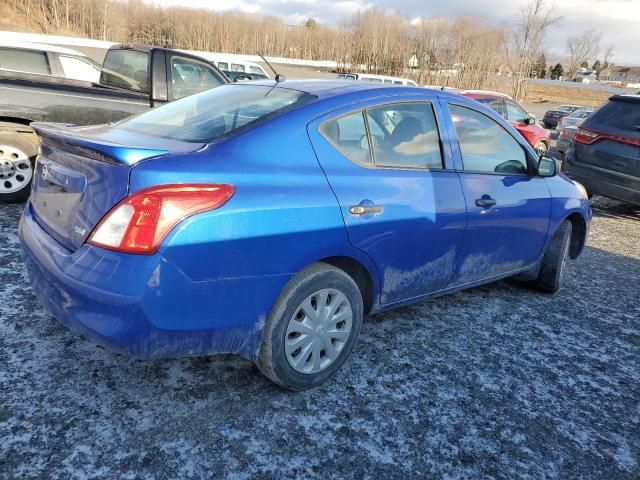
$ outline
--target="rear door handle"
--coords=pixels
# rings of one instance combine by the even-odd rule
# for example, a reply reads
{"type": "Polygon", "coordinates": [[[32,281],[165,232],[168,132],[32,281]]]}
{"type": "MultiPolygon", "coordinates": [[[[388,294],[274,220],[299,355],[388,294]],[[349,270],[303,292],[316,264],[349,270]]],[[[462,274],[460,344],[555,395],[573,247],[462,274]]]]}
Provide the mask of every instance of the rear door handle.
{"type": "Polygon", "coordinates": [[[349,212],[353,215],[376,214],[383,212],[383,207],[378,205],[354,205],[349,208],[349,212]]]}
{"type": "Polygon", "coordinates": [[[490,207],[496,205],[497,201],[494,199],[488,196],[483,196],[482,198],[474,200],[477,207],[490,207]]]}

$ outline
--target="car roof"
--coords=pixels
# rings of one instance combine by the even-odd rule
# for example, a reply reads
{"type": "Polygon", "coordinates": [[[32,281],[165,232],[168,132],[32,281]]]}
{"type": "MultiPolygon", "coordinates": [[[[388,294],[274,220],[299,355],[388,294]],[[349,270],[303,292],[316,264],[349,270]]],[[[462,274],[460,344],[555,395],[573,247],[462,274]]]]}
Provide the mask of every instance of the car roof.
{"type": "Polygon", "coordinates": [[[434,96],[446,92],[432,91],[419,87],[377,83],[362,82],[350,80],[328,79],[314,79],[310,80],[287,80],[280,82],[275,82],[272,80],[260,80],[251,82],[250,84],[295,90],[311,94],[316,96],[320,99],[325,99],[358,92],[370,92],[378,95],[383,94],[385,90],[389,92],[410,91],[434,96]]]}
{"type": "Polygon", "coordinates": [[[87,57],[86,55],[78,51],[62,47],[46,44],[33,42],[19,41],[9,41],[3,40],[0,46],[0,48],[14,48],[19,49],[50,52],[76,56],[87,57]]]}

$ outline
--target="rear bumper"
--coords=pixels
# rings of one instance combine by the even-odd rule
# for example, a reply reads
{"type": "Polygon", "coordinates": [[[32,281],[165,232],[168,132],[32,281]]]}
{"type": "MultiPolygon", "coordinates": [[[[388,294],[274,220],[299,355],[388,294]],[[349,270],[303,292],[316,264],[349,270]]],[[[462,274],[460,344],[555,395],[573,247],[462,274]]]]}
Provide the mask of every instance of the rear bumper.
{"type": "Polygon", "coordinates": [[[635,179],[627,175],[620,174],[595,167],[592,167],[578,163],[575,158],[574,150],[571,147],[567,152],[563,165],[563,170],[566,175],[572,179],[581,183],[587,190],[591,194],[600,195],[608,197],[633,204],[640,205],[640,179],[635,179]]]}
{"type": "Polygon", "coordinates": [[[265,278],[251,278],[193,282],[160,254],[150,256],[121,254],[85,244],[73,253],[65,249],[40,227],[34,218],[28,202],[20,223],[19,232],[24,260],[34,293],[42,305],[59,321],[70,329],[111,350],[139,358],[195,356],[219,353],[234,353],[253,359],[259,347],[266,316],[280,289],[291,278],[283,275],[265,278]]]}

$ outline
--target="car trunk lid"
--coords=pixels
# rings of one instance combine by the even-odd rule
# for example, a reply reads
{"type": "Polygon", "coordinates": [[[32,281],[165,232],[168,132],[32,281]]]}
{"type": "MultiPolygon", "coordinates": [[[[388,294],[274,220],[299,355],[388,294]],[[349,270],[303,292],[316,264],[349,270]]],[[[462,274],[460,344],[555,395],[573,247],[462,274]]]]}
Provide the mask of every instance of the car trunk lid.
{"type": "Polygon", "coordinates": [[[128,194],[130,169],[139,162],[154,157],[163,156],[170,153],[198,149],[201,145],[169,141],[139,134],[134,136],[122,131],[115,131],[109,127],[72,127],[56,124],[34,123],[33,127],[40,137],[41,149],[35,171],[30,202],[35,218],[42,228],[67,249],[74,250],[83,244],[94,227],[107,212],[128,194]]]}

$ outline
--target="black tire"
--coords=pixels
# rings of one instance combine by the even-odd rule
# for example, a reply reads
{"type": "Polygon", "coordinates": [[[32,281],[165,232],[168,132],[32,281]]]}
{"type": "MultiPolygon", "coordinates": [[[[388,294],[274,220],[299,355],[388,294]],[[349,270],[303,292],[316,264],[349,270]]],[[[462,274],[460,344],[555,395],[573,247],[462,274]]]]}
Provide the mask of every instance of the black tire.
{"type": "Polygon", "coordinates": [[[280,386],[296,391],[312,388],[326,381],[338,371],[349,356],[357,340],[362,326],[364,309],[362,295],[355,281],[342,270],[326,263],[317,263],[307,268],[294,277],[281,292],[270,313],[265,327],[261,346],[256,363],[263,374],[280,386]],[[311,296],[323,289],[334,289],[344,295],[348,301],[352,310],[351,332],[338,355],[327,367],[316,373],[303,373],[293,368],[290,364],[285,351],[285,340],[289,323],[300,309],[303,302],[311,296]]]}
{"type": "Polygon", "coordinates": [[[539,289],[548,293],[555,293],[560,289],[562,282],[566,264],[569,254],[572,230],[572,223],[566,219],[559,227],[551,241],[544,256],[538,276],[534,282],[539,289]]]}
{"type": "MultiPolygon", "coordinates": [[[[31,171],[33,172],[38,149],[36,144],[31,141],[17,132],[7,131],[0,131],[0,146],[4,145],[23,152],[28,159],[31,165],[31,171]]],[[[29,196],[31,187],[31,180],[19,190],[14,192],[6,193],[0,187],[0,202],[13,203],[26,201],[29,196]]],[[[0,178],[0,182],[12,182],[9,176],[4,178],[0,178]]],[[[4,152],[0,152],[0,161],[4,160],[4,152]]]]}

